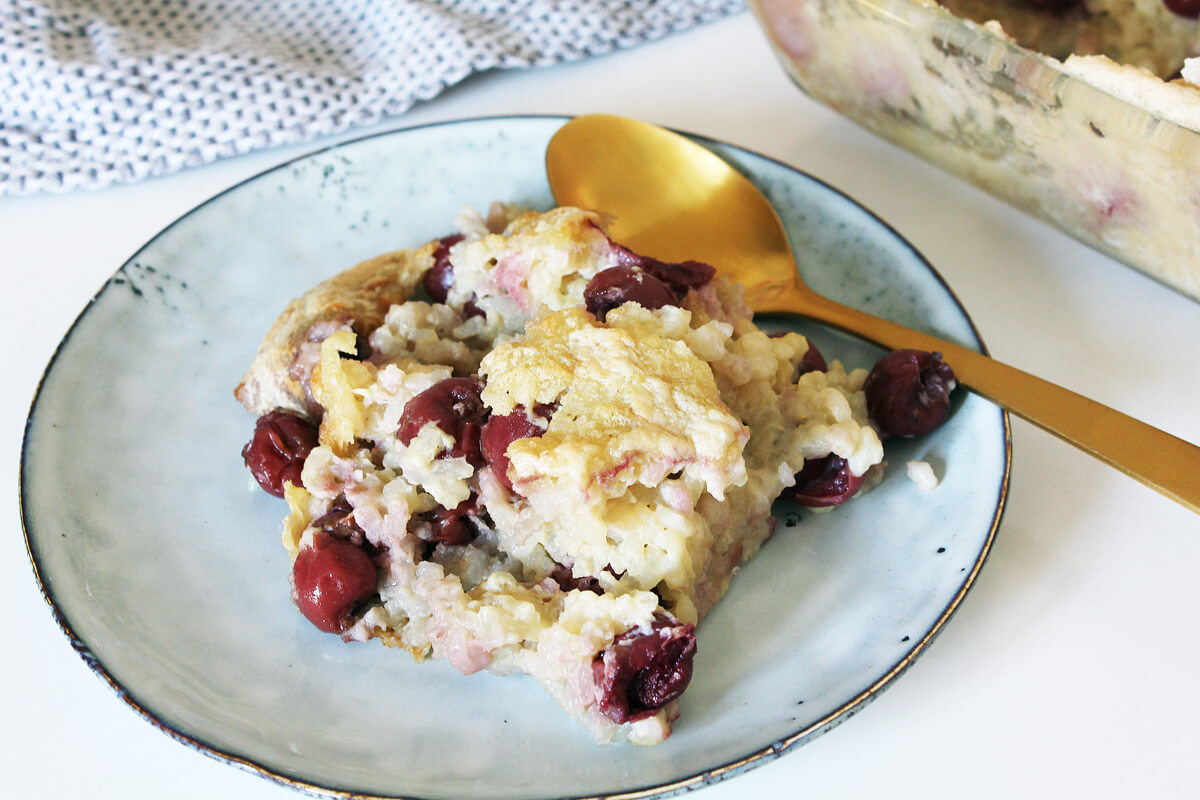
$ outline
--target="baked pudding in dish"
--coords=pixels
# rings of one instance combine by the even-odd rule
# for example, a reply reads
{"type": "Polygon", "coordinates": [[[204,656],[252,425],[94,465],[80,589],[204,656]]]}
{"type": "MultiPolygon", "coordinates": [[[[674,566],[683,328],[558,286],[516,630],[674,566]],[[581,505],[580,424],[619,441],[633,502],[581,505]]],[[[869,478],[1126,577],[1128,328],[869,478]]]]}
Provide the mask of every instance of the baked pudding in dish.
{"type": "Polygon", "coordinates": [[[1192,297],[1200,299],[1200,219],[1197,190],[1200,171],[1200,3],[1195,0],[750,0],[750,4],[786,74],[803,92],[878,135],[1192,297]]]}
{"type": "Polygon", "coordinates": [[[738,288],[698,261],[670,265],[633,253],[607,237],[600,215],[569,207],[536,214],[497,203],[485,217],[467,209],[455,220],[458,234],[362,263],[295,299],[273,325],[235,394],[259,418],[243,458],[262,488],[287,500],[283,539],[292,560],[291,591],[298,608],[318,628],[350,640],[378,639],[421,658],[444,659],[460,672],[526,673],[600,742],[651,744],[667,738],[692,672],[697,625],[775,529],[772,505],[782,494],[812,508],[833,509],[882,477],[883,438],[927,433],[947,416],[954,374],[936,354],[897,351],[869,372],[829,362],[800,333],[769,334],[756,326],[738,288]]]}

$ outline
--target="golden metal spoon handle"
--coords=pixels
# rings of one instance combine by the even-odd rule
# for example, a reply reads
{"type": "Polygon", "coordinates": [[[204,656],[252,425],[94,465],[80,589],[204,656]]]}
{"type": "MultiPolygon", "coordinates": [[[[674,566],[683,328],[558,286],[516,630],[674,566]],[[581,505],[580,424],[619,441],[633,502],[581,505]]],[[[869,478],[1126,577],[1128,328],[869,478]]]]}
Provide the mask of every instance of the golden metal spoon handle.
{"type": "Polygon", "coordinates": [[[781,302],[774,304],[774,310],[790,310],[889,348],[913,348],[941,352],[963,385],[1024,419],[1061,438],[1200,514],[1200,447],[1137,420],[1076,393],[955,344],[864,313],[822,297],[806,295],[791,308],[781,302]]]}

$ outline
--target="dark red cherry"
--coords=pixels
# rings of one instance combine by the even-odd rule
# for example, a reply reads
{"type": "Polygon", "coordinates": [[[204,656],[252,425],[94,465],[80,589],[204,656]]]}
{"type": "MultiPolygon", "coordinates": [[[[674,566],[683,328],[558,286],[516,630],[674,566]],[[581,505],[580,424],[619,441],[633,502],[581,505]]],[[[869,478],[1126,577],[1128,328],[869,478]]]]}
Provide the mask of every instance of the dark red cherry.
{"type": "Polygon", "coordinates": [[[942,358],[940,354],[917,350],[906,349],[893,351],[883,357],[874,365],[863,386],[867,402],[868,414],[883,435],[907,437],[927,434],[941,425],[948,416],[950,408],[949,396],[956,384],[953,370],[942,358]]]}
{"type": "Polygon", "coordinates": [[[344,495],[339,495],[330,505],[326,512],[312,521],[310,527],[322,530],[337,538],[344,539],[358,546],[362,546],[365,541],[365,533],[355,520],[353,508],[344,495]]]}
{"type": "Polygon", "coordinates": [[[696,648],[695,628],[659,611],[655,616],[649,632],[633,629],[620,634],[593,662],[593,676],[600,695],[598,704],[600,712],[619,724],[648,717],[683,693],[691,679],[696,648]]]}
{"type": "Polygon", "coordinates": [[[617,266],[640,268],[651,274],[671,289],[677,300],[682,300],[689,290],[701,288],[712,280],[716,272],[715,268],[702,262],[690,260],[685,262],[669,263],[635,253],[628,248],[615,242],[607,236],[613,258],[617,266]]]}
{"type": "Polygon", "coordinates": [[[488,416],[488,410],[481,398],[483,383],[475,378],[449,378],[412,397],[406,404],[401,416],[398,435],[401,442],[408,446],[426,424],[433,421],[443,431],[454,438],[454,445],[445,455],[449,457],[465,457],[474,467],[482,466],[483,460],[480,451],[480,431],[488,416]]]}
{"type": "MultiPolygon", "coordinates": [[[[519,406],[510,414],[502,415],[493,415],[484,426],[481,435],[481,448],[484,459],[491,467],[498,480],[512,492],[513,487],[507,473],[510,461],[506,451],[511,443],[519,439],[542,436],[545,429],[532,420],[523,407],[519,406]]],[[[545,410],[543,406],[538,411],[545,410]]],[[[544,417],[550,417],[547,412],[544,417]]]]}
{"type": "Polygon", "coordinates": [[[600,321],[604,321],[608,312],[628,302],[636,302],[647,309],[652,310],[677,303],[676,296],[668,286],[649,273],[636,267],[620,266],[602,270],[590,280],[584,291],[585,307],[600,321]]]}
{"type": "Polygon", "coordinates": [[[820,351],[811,340],[808,340],[808,349],[802,357],[797,369],[796,377],[814,371],[819,371],[824,372],[828,370],[827,362],[820,351]]]}
{"type": "Polygon", "coordinates": [[[449,251],[452,246],[463,240],[464,235],[458,234],[441,238],[434,253],[434,264],[425,274],[422,279],[423,286],[432,301],[436,303],[446,303],[448,293],[454,282],[453,267],[449,259],[449,251]]]}
{"type": "Polygon", "coordinates": [[[714,267],[699,261],[689,261],[674,263],[666,263],[649,258],[643,268],[671,288],[676,297],[681,300],[691,288],[699,289],[710,282],[715,275],[716,271],[714,267]]]}
{"type": "Polygon", "coordinates": [[[1178,15],[1194,19],[1200,17],[1200,0],[1163,0],[1164,5],[1171,11],[1178,15]]]}
{"type": "Polygon", "coordinates": [[[277,409],[257,419],[252,440],[242,449],[242,456],[245,464],[261,487],[274,496],[283,497],[286,482],[301,486],[301,474],[305,459],[318,442],[317,425],[292,413],[277,409]]]}
{"type": "Polygon", "coordinates": [[[556,562],[550,576],[558,585],[563,592],[569,592],[573,590],[588,591],[598,594],[603,594],[604,590],[598,578],[593,576],[575,577],[571,568],[556,562]]]}
{"type": "Polygon", "coordinates": [[[363,548],[324,532],[317,532],[311,545],[301,549],[293,565],[292,574],[293,599],[305,617],[323,632],[340,633],[349,628],[351,612],[360,604],[375,594],[378,579],[375,563],[363,548]]]}
{"type": "Polygon", "coordinates": [[[472,495],[467,499],[451,510],[440,506],[426,515],[432,526],[430,541],[451,545],[464,545],[469,543],[476,537],[478,530],[472,522],[472,517],[479,513],[476,496],[472,495]]]}
{"type": "Polygon", "coordinates": [[[806,460],[801,471],[795,475],[796,484],[784,490],[782,497],[807,507],[828,507],[842,504],[857,492],[863,481],[863,477],[853,475],[846,460],[835,454],[831,454],[821,458],[806,460]]]}

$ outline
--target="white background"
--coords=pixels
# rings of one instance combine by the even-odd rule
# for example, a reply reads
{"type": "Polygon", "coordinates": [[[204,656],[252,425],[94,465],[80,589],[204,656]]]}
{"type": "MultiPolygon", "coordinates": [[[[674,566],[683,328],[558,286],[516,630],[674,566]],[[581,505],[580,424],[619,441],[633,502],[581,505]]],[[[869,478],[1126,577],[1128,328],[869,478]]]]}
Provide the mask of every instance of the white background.
{"type": "MultiPolygon", "coordinates": [[[[803,96],[787,81],[750,16],[745,14],[661,42],[573,65],[475,78],[387,124],[315,143],[242,157],[174,176],[93,193],[0,200],[0,251],[7,287],[2,296],[3,477],[7,532],[0,540],[0,606],[8,633],[0,653],[0,794],[15,798],[290,798],[292,791],[181,746],[138,717],[86,668],[58,629],[39,591],[24,548],[18,509],[18,465],[23,423],[38,380],[58,340],[104,281],[153,234],[203,199],[278,162],[352,135],[432,121],[509,113],[621,113],[731,142],[797,166],[847,192],[893,225],[936,265],[971,313],[995,357],[1200,443],[1200,305],[1109,259],[878,139],[803,96]]],[[[961,609],[929,651],[875,703],[831,733],[755,770],[690,795],[698,800],[750,797],[1128,797],[1200,797],[1200,698],[1195,684],[1200,651],[1200,518],[1022,421],[1014,420],[1014,464],[1009,506],[993,554],[961,609]]]]}

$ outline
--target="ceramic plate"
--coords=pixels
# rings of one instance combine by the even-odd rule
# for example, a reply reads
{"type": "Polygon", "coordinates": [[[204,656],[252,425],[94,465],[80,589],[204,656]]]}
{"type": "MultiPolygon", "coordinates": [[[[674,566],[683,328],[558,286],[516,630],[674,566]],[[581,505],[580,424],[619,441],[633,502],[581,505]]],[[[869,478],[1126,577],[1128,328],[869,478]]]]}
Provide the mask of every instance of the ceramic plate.
{"type": "MultiPolygon", "coordinates": [[[[206,202],[163,231],[115,273],[65,337],[46,372],[28,420],[22,462],[22,512],[30,556],[58,621],[86,662],[137,712],[181,742],[289,785],[335,794],[470,799],[650,796],[726,778],[824,732],[868,702],[907,667],[946,622],[973,581],[993,540],[1006,494],[1010,449],[1007,417],[994,406],[962,392],[950,422],[930,438],[889,444],[889,467],[881,487],[830,515],[780,507],[778,532],[702,626],[693,679],[674,735],[658,747],[598,746],[524,677],[461,676],[441,662],[414,664],[406,654],[374,643],[351,645],[317,631],[296,612],[288,597],[288,558],[279,540],[283,503],[251,488],[239,455],[254,423],[231,394],[267,328],[287,301],[332,273],[378,253],[444,236],[463,203],[483,207],[496,198],[543,209],[552,205],[543,170],[543,150],[562,118],[524,117],[471,120],[403,130],[343,144],[273,169],[206,202]],[[920,494],[903,469],[909,459],[927,459],[944,479],[934,493],[920,494]]],[[[784,165],[730,146],[705,141],[764,188],[789,228],[806,279],[827,295],[974,347],[982,346],[967,315],[923,258],[892,230],[846,196],[784,165]]],[[[881,351],[821,328],[801,326],[831,359],[868,367],[881,351]]]]}

